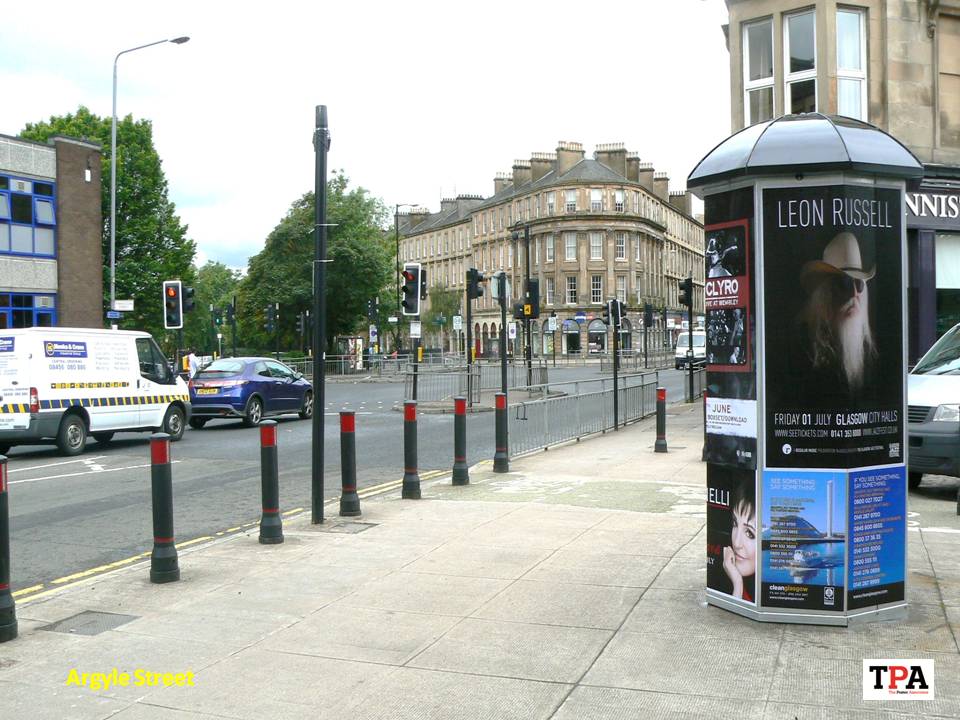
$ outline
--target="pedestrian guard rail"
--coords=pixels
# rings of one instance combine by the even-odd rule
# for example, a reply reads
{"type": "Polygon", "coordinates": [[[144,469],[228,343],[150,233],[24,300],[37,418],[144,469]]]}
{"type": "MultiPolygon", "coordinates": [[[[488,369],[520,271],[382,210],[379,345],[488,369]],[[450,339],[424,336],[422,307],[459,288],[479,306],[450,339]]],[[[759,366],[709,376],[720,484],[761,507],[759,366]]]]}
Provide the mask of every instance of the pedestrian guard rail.
{"type": "Polygon", "coordinates": [[[704,364],[695,366],[693,374],[693,396],[690,395],[690,383],[687,374],[690,370],[686,370],[684,379],[685,395],[687,402],[692,402],[698,398],[702,397],[704,393],[706,385],[706,368],[704,364]]]}
{"type": "MultiPolygon", "coordinates": [[[[675,361],[674,350],[667,348],[650,348],[646,354],[641,350],[634,350],[620,351],[620,363],[619,372],[641,371],[652,369],[661,369],[675,367],[675,361]]],[[[601,372],[612,372],[613,366],[613,355],[608,353],[600,356],[601,372]]]]}
{"type": "MultiPolygon", "coordinates": [[[[546,384],[526,389],[533,399],[512,402],[509,407],[509,451],[511,456],[517,456],[612,429],[614,421],[613,406],[614,391],[612,377],[561,383],[546,384]]],[[[621,375],[618,384],[618,425],[635,422],[656,413],[656,389],[659,383],[659,372],[621,375]]]]}

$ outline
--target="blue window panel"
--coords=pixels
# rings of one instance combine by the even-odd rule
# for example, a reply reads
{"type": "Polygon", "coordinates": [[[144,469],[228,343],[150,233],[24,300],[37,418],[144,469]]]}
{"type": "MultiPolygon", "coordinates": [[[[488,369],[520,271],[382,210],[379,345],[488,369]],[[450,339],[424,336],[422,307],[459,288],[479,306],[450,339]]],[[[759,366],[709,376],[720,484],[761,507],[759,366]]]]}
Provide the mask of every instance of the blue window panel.
{"type": "Polygon", "coordinates": [[[10,220],[10,206],[9,195],[6,193],[0,193],[0,219],[10,220]]]}
{"type": "Polygon", "coordinates": [[[35,207],[34,216],[37,224],[52,225],[56,224],[53,204],[51,200],[36,198],[34,202],[35,207]]]}
{"type": "Polygon", "coordinates": [[[15,224],[10,226],[11,236],[11,246],[10,250],[14,253],[29,254],[33,254],[33,228],[28,225],[23,225],[15,224]]]}
{"type": "Polygon", "coordinates": [[[10,251],[10,226],[0,222],[0,253],[5,253],[10,251]]]}
{"type": "Polygon", "coordinates": [[[37,227],[34,232],[34,253],[41,255],[54,255],[55,251],[54,230],[51,228],[37,227]]]}

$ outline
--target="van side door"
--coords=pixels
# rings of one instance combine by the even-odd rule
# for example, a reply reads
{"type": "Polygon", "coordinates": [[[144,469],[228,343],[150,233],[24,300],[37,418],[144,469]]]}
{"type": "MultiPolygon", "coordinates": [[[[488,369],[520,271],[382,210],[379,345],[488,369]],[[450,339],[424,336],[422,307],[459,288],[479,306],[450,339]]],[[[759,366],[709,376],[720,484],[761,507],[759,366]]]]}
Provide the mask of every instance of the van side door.
{"type": "Polygon", "coordinates": [[[139,427],[161,427],[165,413],[170,404],[172,396],[179,394],[174,375],[165,358],[152,338],[136,338],[140,375],[138,381],[139,427]]]}

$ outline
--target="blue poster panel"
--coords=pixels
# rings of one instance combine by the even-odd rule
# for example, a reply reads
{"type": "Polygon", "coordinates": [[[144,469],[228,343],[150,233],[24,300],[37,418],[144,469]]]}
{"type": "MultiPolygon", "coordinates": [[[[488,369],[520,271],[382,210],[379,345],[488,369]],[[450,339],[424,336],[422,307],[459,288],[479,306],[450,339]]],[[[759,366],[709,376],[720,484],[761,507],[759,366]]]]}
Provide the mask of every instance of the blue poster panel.
{"type": "Polygon", "coordinates": [[[846,472],[837,471],[770,470],[763,473],[762,504],[762,593],[761,604],[765,607],[842,611],[844,600],[844,571],[846,532],[846,472]]]}
{"type": "Polygon", "coordinates": [[[850,534],[848,566],[849,570],[847,606],[849,610],[905,600],[905,596],[906,510],[906,468],[902,466],[853,471],[849,474],[849,520],[850,534]]]}

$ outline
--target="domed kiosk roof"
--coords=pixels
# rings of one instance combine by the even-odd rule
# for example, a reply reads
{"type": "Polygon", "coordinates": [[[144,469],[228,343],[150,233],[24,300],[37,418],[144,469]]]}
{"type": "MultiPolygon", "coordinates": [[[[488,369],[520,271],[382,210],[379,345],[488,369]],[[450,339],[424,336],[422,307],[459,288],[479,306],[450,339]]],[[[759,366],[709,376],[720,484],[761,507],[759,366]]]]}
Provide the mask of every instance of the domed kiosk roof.
{"type": "Polygon", "coordinates": [[[897,178],[918,179],[923,177],[923,166],[910,150],[889,134],[870,124],[847,117],[825,115],[818,112],[784,116],[748,127],[724,140],[702,159],[688,176],[687,185],[690,189],[739,177],[793,174],[800,172],[846,171],[897,178]]]}

